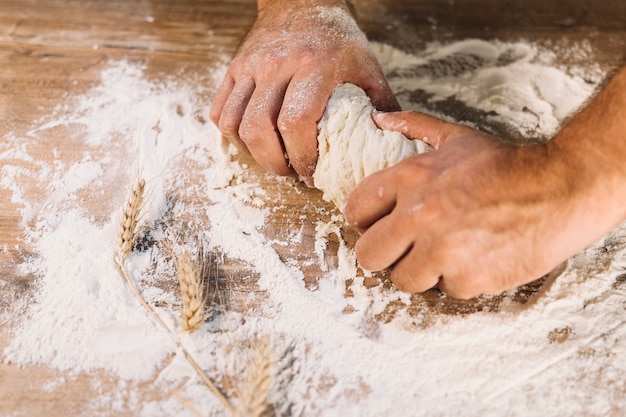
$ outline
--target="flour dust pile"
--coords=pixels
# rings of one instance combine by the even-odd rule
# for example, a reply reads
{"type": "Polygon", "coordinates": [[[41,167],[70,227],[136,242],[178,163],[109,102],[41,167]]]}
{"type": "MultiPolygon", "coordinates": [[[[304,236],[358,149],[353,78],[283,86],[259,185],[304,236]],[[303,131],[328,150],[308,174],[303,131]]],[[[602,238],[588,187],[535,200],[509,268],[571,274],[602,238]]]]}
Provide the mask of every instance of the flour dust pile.
{"type": "MultiPolygon", "coordinates": [[[[112,375],[118,386],[95,397],[82,413],[91,416],[105,404],[108,416],[124,412],[144,416],[229,415],[184,358],[180,346],[190,353],[236,408],[249,410],[245,398],[280,415],[309,416],[617,416],[625,413],[626,347],[624,272],[626,265],[626,231],[620,228],[564,263],[530,297],[513,290],[499,297],[483,297],[459,314],[445,313],[446,297],[405,294],[359,269],[350,246],[342,239],[342,215],[300,184],[274,177],[278,197],[259,185],[259,176],[220,140],[219,132],[206,118],[213,89],[226,64],[203,76],[154,79],[141,65],[116,60],[101,71],[101,83],[33,123],[29,130],[6,133],[0,146],[1,187],[9,191],[13,202],[19,205],[25,244],[34,254],[14,266],[20,275],[35,278],[35,291],[28,303],[17,301],[0,318],[12,332],[1,359],[16,365],[39,364],[64,371],[64,378],[97,371],[112,375]],[[205,319],[193,333],[183,332],[180,321],[180,302],[175,263],[167,247],[189,245],[209,258],[205,319]],[[127,257],[128,269],[142,295],[175,336],[156,325],[128,291],[113,263],[121,208],[135,178],[144,178],[146,193],[135,248],[127,257]],[[319,206],[319,216],[281,224],[284,234],[270,236],[268,227],[289,197],[301,193],[309,205],[319,206]],[[67,133],[66,141],[85,150],[68,156],[61,146],[43,159],[35,152],[38,143],[61,132],[67,133]],[[136,381],[162,394],[149,401],[140,400],[136,381]],[[24,186],[27,177],[35,180],[42,193],[34,197],[24,186]],[[313,238],[310,253],[295,253],[285,249],[302,245],[313,238]],[[314,286],[306,283],[311,267],[319,272],[314,286]],[[336,248],[333,262],[329,262],[328,248],[336,248]]],[[[448,44],[434,44],[414,56],[382,44],[371,44],[403,106],[496,132],[515,132],[514,140],[545,140],[594,90],[602,74],[554,65],[554,56],[526,43],[505,43],[470,40],[448,44]]],[[[0,290],[9,291],[12,283],[0,280],[0,290]]],[[[46,381],[51,390],[64,382],[46,381]]]]}

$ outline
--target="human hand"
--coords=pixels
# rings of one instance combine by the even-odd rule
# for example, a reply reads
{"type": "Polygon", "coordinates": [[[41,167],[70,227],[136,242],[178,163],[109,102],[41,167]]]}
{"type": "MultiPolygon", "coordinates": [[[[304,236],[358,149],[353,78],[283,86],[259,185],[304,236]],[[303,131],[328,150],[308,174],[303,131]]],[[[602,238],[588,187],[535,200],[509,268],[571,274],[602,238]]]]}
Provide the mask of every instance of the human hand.
{"type": "Polygon", "coordinates": [[[519,147],[507,144],[467,127],[442,121],[416,112],[374,113],[374,120],[380,128],[399,131],[412,139],[424,139],[437,150],[409,158],[394,166],[365,178],[349,196],[344,211],[346,220],[362,233],[355,247],[357,257],[364,268],[371,270],[391,269],[391,279],[401,291],[420,292],[436,286],[452,297],[469,298],[482,294],[503,291],[540,277],[569,256],[596,239],[608,230],[593,229],[595,212],[588,203],[589,198],[574,187],[567,163],[546,145],[519,147]]]}
{"type": "Polygon", "coordinates": [[[400,109],[375,58],[368,48],[367,39],[358,27],[343,0],[317,0],[315,5],[303,0],[269,0],[259,12],[258,18],[232,61],[212,103],[210,117],[230,142],[242,151],[250,153],[266,170],[281,175],[297,175],[311,185],[317,158],[317,124],[334,89],[339,83],[350,82],[364,89],[377,109],[389,111],[400,109]]]}

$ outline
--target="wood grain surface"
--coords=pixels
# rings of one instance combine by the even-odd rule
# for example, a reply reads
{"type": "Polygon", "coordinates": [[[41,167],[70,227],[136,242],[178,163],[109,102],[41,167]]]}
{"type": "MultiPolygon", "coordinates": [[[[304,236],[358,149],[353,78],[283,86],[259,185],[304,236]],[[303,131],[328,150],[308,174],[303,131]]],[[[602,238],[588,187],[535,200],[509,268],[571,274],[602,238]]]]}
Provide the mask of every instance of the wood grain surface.
{"type": "MultiPolygon", "coordinates": [[[[113,58],[145,63],[147,73],[163,77],[181,72],[202,73],[233,54],[256,16],[255,2],[251,0],[143,0],[139,1],[117,0],[106,1],[80,0],[0,0],[0,141],[10,132],[25,132],[34,121],[94,85],[102,68],[113,58]]],[[[432,40],[449,41],[473,37],[487,39],[526,40],[557,49],[578,42],[588,42],[593,52],[592,57],[557,56],[563,64],[598,65],[608,72],[626,61],[626,1],[604,1],[569,0],[556,2],[534,0],[355,0],[359,22],[370,38],[409,50],[416,50],[432,40]]],[[[78,416],[86,402],[115,385],[115,377],[98,373],[67,376],[66,384],[44,389],[47,381],[58,381],[61,372],[44,367],[0,364],[0,416],[78,416]]],[[[319,192],[297,184],[287,184],[263,173],[253,161],[243,158],[250,166],[249,179],[267,190],[267,205],[279,197],[282,205],[270,216],[266,227],[268,239],[278,238],[291,230],[303,229],[302,247],[295,248],[304,260],[314,251],[315,221],[320,220],[320,207],[333,213],[333,207],[322,200],[319,192]],[[300,193],[289,192],[296,185],[300,193]]],[[[0,279],[8,283],[0,291],[0,313],[26,303],[33,293],[32,277],[18,273],[18,266],[32,255],[23,235],[19,202],[11,202],[11,191],[0,188],[0,249],[0,279]]],[[[461,301],[441,298],[435,290],[413,297],[427,303],[435,314],[461,314],[496,306],[499,299],[461,301]]],[[[84,150],[64,142],[65,131],[61,129],[50,140],[30,150],[45,160],[53,148],[61,149],[70,161],[84,150]]],[[[110,207],[93,197],[91,208],[93,216],[103,219],[110,214],[110,207]]],[[[520,288],[516,296],[521,303],[542,285],[541,280],[520,288]]],[[[313,266],[305,270],[307,285],[314,288],[320,272],[313,266]]],[[[128,387],[140,391],[144,401],[170,393],[158,393],[139,387],[128,387]]],[[[24,189],[31,199],[44,192],[33,184],[23,183],[24,189]]],[[[7,326],[0,320],[0,351],[8,341],[7,326]]],[[[343,237],[351,245],[356,239],[355,232],[344,226],[343,237]]],[[[326,253],[329,262],[333,262],[338,243],[332,241],[326,253]]],[[[225,265],[236,275],[244,275],[241,265],[225,265]]],[[[382,274],[369,279],[371,285],[377,285],[386,278],[382,274]]],[[[288,250],[277,246],[277,252],[288,250]]]]}

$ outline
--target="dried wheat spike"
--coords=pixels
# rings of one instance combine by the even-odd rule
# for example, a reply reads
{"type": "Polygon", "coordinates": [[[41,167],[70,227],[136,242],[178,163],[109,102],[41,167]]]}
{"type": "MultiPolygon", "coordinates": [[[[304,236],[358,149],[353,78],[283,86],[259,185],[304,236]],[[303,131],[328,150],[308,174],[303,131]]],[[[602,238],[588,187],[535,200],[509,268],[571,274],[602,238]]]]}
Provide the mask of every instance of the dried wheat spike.
{"type": "Polygon", "coordinates": [[[124,209],[122,221],[119,226],[118,239],[118,249],[122,259],[126,258],[132,251],[136,240],[136,228],[143,202],[144,199],[145,183],[144,179],[138,179],[134,186],[124,209]]]}
{"type": "Polygon", "coordinates": [[[204,309],[206,302],[206,297],[202,273],[203,269],[203,262],[194,262],[188,252],[185,251],[176,257],[176,268],[179,281],[182,302],[181,321],[181,327],[186,332],[192,333],[200,327],[204,319],[204,309]]]}
{"type": "Polygon", "coordinates": [[[247,367],[247,379],[242,389],[239,390],[239,406],[237,410],[237,417],[265,417],[271,415],[272,408],[268,400],[274,381],[274,377],[276,360],[273,355],[268,335],[259,340],[252,358],[247,367]]]}

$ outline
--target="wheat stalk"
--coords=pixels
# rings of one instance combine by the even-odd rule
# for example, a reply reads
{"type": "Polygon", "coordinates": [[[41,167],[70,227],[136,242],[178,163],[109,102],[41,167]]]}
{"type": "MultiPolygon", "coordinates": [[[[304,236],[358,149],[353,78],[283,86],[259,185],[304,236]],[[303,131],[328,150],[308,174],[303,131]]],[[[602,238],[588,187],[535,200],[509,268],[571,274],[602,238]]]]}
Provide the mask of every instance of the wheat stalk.
{"type": "Polygon", "coordinates": [[[206,293],[202,275],[204,262],[201,257],[204,255],[200,250],[199,262],[193,262],[191,256],[185,251],[178,255],[175,263],[178,277],[182,302],[181,319],[181,326],[184,332],[192,333],[200,327],[204,319],[204,310],[206,302],[206,293]]]}
{"type": "Polygon", "coordinates": [[[226,397],[206,374],[186,349],[182,345],[173,332],[165,323],[152,307],[148,304],[140,293],[136,285],[130,276],[123,260],[119,256],[114,258],[116,265],[121,274],[132,293],[149,315],[165,330],[169,333],[177,347],[183,354],[185,358],[205,384],[216,396],[228,412],[234,415],[235,410],[226,397]]]}
{"type": "Polygon", "coordinates": [[[144,200],[145,184],[145,180],[139,178],[134,185],[123,212],[122,220],[120,223],[118,233],[118,249],[120,257],[124,260],[131,253],[136,241],[136,228],[144,200]]]}
{"type": "Polygon", "coordinates": [[[203,416],[198,409],[194,406],[190,400],[186,397],[178,390],[176,390],[173,394],[183,405],[186,408],[197,417],[203,417],[203,416]]]}
{"type": "Polygon", "coordinates": [[[236,416],[239,417],[264,417],[269,415],[272,411],[271,404],[267,401],[274,383],[275,366],[276,360],[272,352],[270,341],[267,335],[258,340],[257,346],[247,367],[247,377],[243,388],[239,390],[239,405],[236,416]]]}
{"type": "Polygon", "coordinates": [[[234,415],[236,410],[232,405],[227,398],[215,384],[206,374],[187,350],[182,345],[174,333],[148,303],[141,294],[137,286],[130,276],[126,264],[126,260],[128,256],[132,251],[136,240],[136,228],[144,200],[145,182],[143,179],[138,179],[134,186],[124,209],[123,215],[118,232],[118,249],[114,260],[117,267],[128,287],[133,295],[144,309],[154,320],[157,324],[167,331],[179,350],[182,352],[185,358],[205,384],[214,394],[230,414],[234,415]]]}

